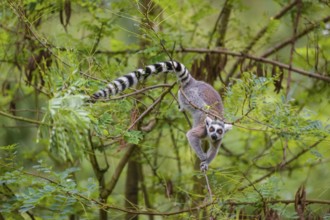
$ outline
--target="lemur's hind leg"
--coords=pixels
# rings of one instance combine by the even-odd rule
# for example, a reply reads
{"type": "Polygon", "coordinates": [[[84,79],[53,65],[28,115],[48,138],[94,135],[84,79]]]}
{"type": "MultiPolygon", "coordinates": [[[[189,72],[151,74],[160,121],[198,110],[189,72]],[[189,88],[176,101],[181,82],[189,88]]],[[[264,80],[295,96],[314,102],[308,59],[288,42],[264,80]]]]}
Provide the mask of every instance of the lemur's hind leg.
{"type": "MultiPolygon", "coordinates": [[[[203,162],[206,162],[207,158],[207,154],[202,150],[201,144],[201,140],[206,137],[207,133],[205,127],[205,125],[200,125],[196,127],[195,127],[188,131],[186,135],[188,139],[190,145],[197,155],[200,160],[202,161],[201,165],[201,167],[203,162]]],[[[202,170],[202,167],[201,168],[202,170]]]]}

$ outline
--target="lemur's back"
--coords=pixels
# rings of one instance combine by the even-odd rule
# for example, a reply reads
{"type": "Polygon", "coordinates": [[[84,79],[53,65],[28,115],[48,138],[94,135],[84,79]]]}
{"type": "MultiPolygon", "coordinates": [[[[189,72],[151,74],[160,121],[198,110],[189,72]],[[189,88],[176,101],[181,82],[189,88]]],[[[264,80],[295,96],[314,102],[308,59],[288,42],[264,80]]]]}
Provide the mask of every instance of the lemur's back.
{"type": "Polygon", "coordinates": [[[192,114],[195,124],[203,123],[207,112],[212,113],[208,116],[213,117],[211,116],[215,115],[222,119],[223,117],[223,106],[221,98],[219,94],[213,87],[206,83],[202,81],[198,81],[192,78],[191,82],[190,82],[180,90],[179,94],[179,98],[181,102],[185,106],[181,106],[192,114]]]}

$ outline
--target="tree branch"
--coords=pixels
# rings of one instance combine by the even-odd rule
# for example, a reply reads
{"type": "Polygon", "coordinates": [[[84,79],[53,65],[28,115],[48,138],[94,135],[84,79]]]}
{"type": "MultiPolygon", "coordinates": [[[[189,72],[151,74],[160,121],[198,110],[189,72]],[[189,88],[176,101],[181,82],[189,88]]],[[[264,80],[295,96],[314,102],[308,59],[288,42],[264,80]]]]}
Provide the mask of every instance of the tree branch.
{"type": "Polygon", "coordinates": [[[324,18],[313,24],[309,26],[304,30],[298,34],[293,37],[282,42],[269,49],[260,56],[263,57],[267,57],[278,51],[282,49],[286,46],[290,44],[291,44],[291,42],[295,41],[300,38],[304,36],[315,29],[321,25],[321,23],[325,23],[329,21],[330,21],[330,16],[328,16],[324,18]]]}
{"type": "Polygon", "coordinates": [[[108,101],[121,99],[135,95],[142,93],[144,93],[146,91],[158,88],[167,87],[173,87],[173,85],[169,84],[158,84],[160,85],[156,85],[144,88],[131,93],[126,94],[119,96],[113,97],[106,99],[99,100],[102,101],[108,101]]]}
{"type": "Polygon", "coordinates": [[[177,52],[181,52],[200,53],[215,53],[226,54],[232,56],[242,57],[260,62],[261,62],[274,65],[300,74],[306,76],[317,79],[322,80],[326,82],[330,82],[330,77],[323,75],[319,73],[314,73],[299,69],[283,63],[265,58],[243,53],[237,52],[228,51],[224,49],[214,49],[194,48],[182,48],[175,51],[177,52]]]}
{"type": "Polygon", "coordinates": [[[46,123],[39,121],[35,120],[22,117],[18,116],[15,116],[8,113],[4,112],[0,110],[0,115],[2,115],[6,117],[20,121],[22,121],[34,124],[41,125],[51,126],[51,124],[46,123]]]}
{"type": "MultiPolygon", "coordinates": [[[[293,23],[293,38],[296,36],[299,22],[299,20],[301,13],[302,4],[303,4],[301,0],[299,0],[295,1],[299,4],[297,4],[297,9],[296,16],[293,23]]],[[[289,60],[289,64],[290,68],[292,66],[294,50],[295,46],[295,41],[292,41],[291,43],[290,54],[289,60]]],[[[289,70],[288,73],[287,84],[286,91],[287,101],[288,99],[290,89],[291,79],[291,70],[289,70]]]]}
{"type": "MultiPolygon", "coordinates": [[[[241,52],[241,53],[245,54],[249,52],[258,41],[266,34],[269,27],[269,24],[267,24],[257,33],[248,46],[245,47],[241,52]]],[[[282,9],[282,10],[271,19],[269,20],[275,20],[279,19],[284,15],[285,15],[287,11],[288,11],[296,5],[299,0],[295,0],[290,4],[283,8],[282,9]]],[[[241,58],[234,63],[226,78],[225,83],[226,85],[229,81],[229,78],[234,74],[239,64],[243,59],[241,58]]]]}
{"type": "Polygon", "coordinates": [[[210,36],[208,44],[208,48],[210,47],[213,37],[216,32],[217,29],[219,29],[219,37],[217,40],[217,44],[215,44],[219,47],[224,47],[224,41],[230,16],[232,7],[232,3],[230,0],[226,0],[220,13],[217,19],[212,32],[210,36]]]}

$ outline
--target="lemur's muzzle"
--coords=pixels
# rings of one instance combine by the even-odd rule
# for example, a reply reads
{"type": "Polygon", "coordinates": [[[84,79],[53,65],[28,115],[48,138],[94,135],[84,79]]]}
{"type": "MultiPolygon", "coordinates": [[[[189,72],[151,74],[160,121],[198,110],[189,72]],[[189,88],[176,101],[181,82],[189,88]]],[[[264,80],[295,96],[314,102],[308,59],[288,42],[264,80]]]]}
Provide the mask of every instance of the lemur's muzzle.
{"type": "Polygon", "coordinates": [[[211,137],[212,140],[217,140],[217,135],[216,134],[212,134],[211,137]]]}

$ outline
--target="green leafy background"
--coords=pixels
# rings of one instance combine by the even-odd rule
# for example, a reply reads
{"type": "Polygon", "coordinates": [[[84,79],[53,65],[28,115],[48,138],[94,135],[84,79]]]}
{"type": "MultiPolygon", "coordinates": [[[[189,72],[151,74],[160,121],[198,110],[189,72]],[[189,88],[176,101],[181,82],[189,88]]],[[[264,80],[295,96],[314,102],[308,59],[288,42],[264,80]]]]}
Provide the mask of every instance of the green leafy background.
{"type": "MultiPolygon", "coordinates": [[[[197,73],[193,67],[205,58],[205,53],[185,52],[182,48],[217,49],[215,43],[222,33],[211,33],[221,10],[228,1],[231,5],[231,13],[223,44],[226,51],[240,52],[250,43],[260,29],[266,26],[266,31],[249,53],[257,57],[292,36],[298,6],[290,10],[280,19],[273,19],[274,15],[289,3],[282,0],[266,1],[156,0],[146,5],[144,1],[22,0],[0,2],[0,82],[1,86],[0,99],[0,219],[55,219],[66,219],[78,216],[82,219],[102,219],[102,210],[114,219],[152,219],[156,212],[156,219],[201,219],[211,215],[221,219],[236,219],[240,217],[265,219],[271,211],[283,219],[301,218],[294,205],[297,189],[303,185],[308,200],[317,202],[304,207],[305,218],[330,218],[329,132],[330,82],[307,77],[291,70],[291,86],[287,89],[288,70],[260,62],[256,65],[246,58],[227,82],[223,82],[238,57],[225,56],[226,64],[221,71],[212,73],[215,77],[210,83],[218,90],[224,101],[226,121],[234,123],[233,130],[226,134],[219,154],[210,166],[207,176],[213,193],[213,204],[208,204],[209,195],[204,176],[198,169],[198,162],[185,137],[190,123],[179,110],[176,99],[177,84],[167,93],[168,85],[177,81],[173,74],[153,76],[136,88],[127,89],[126,94],[155,85],[168,84],[139,94],[97,103],[88,103],[89,96],[110,81],[142,66],[173,58],[185,64],[194,76],[207,80],[210,75],[204,67],[197,73]],[[131,180],[137,181],[138,205],[127,204],[127,183],[131,180]],[[132,148],[129,161],[138,168],[138,180],[131,172],[128,164],[120,173],[118,167],[132,148]],[[104,202],[101,195],[117,173],[119,178],[104,202]],[[161,101],[132,127],[133,122],[160,97],[161,101]],[[275,86],[281,79],[285,74],[278,93],[275,86]],[[135,210],[139,215],[130,215],[127,210],[135,210]],[[196,212],[188,209],[200,206],[196,212]]],[[[317,24],[313,30],[295,42],[292,62],[290,62],[290,44],[268,58],[303,70],[329,77],[330,50],[329,26],[319,20],[329,15],[329,4],[325,1],[302,0],[297,30],[298,34],[309,25],[317,24]]]]}

